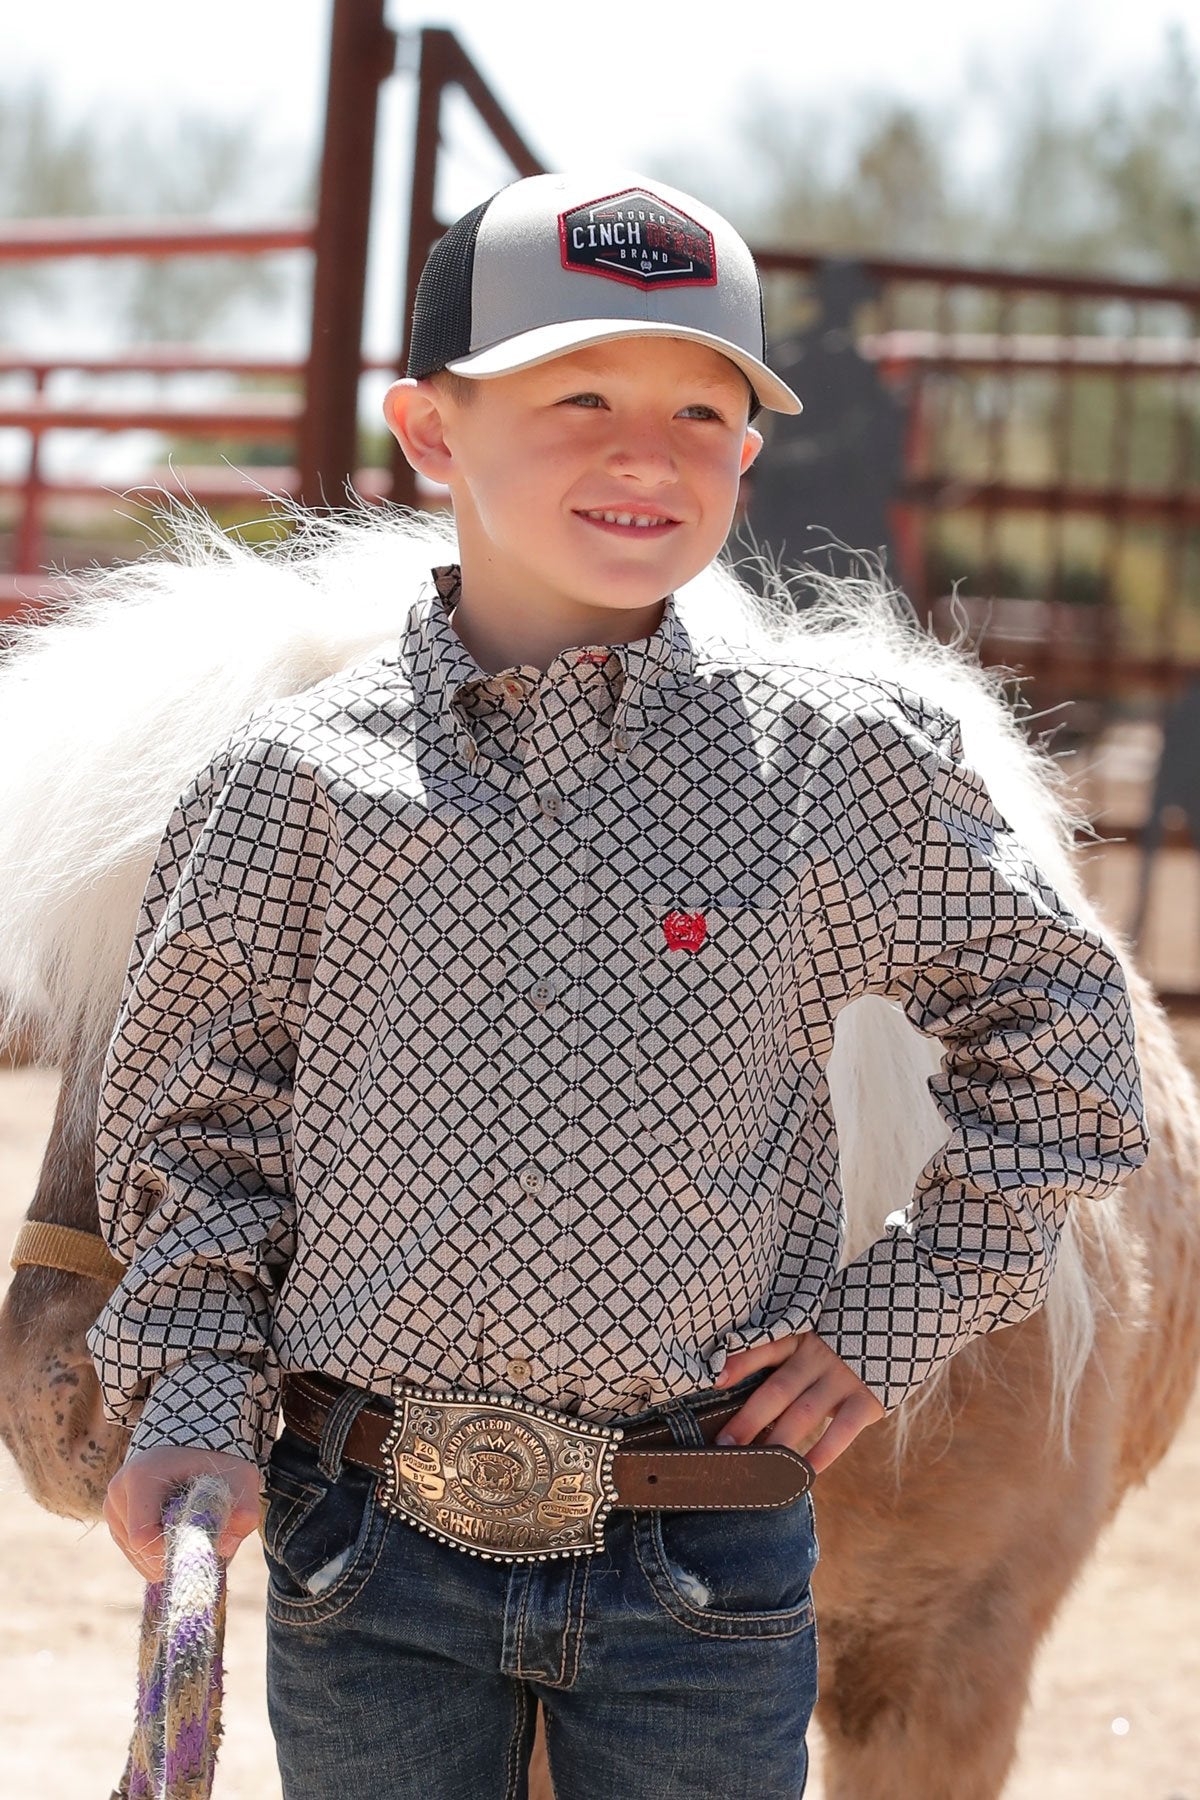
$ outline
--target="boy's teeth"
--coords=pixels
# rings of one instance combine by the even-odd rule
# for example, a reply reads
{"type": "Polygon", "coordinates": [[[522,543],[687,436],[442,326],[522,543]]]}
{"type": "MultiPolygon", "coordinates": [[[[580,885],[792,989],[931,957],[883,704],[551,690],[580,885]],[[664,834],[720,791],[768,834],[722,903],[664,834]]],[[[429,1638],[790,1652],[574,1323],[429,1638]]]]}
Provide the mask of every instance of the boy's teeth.
{"type": "Polygon", "coordinates": [[[585,515],[591,518],[625,526],[648,527],[667,522],[661,516],[643,516],[607,511],[591,510],[585,515]]]}

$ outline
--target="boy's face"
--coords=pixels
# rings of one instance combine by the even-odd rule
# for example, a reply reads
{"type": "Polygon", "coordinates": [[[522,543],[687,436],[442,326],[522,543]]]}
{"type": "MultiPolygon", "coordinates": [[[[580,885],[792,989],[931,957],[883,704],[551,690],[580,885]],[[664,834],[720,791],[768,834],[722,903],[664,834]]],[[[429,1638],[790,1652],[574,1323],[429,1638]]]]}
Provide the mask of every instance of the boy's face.
{"type": "MultiPolygon", "coordinates": [[[[717,351],[685,340],[661,337],[621,340],[572,352],[536,367],[475,383],[465,404],[436,382],[397,383],[384,406],[390,425],[403,420],[421,439],[422,471],[451,488],[467,590],[486,586],[490,602],[629,612],[650,608],[709,564],[724,544],[736,507],[740,478],[761,449],[761,436],[747,424],[750,390],[740,370],[717,351]]],[[[417,461],[403,431],[397,431],[412,461],[417,461]]]]}

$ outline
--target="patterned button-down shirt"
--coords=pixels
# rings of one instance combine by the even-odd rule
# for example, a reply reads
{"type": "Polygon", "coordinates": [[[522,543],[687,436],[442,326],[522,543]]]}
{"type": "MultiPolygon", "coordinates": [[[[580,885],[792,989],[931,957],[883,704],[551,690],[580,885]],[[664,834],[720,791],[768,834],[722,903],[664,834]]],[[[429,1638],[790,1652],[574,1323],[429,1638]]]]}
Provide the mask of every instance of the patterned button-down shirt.
{"type": "Polygon", "coordinates": [[[548,668],[482,673],[451,625],[456,572],[442,569],[396,646],[251,719],[179,800],[147,889],[101,1087],[97,1153],[102,1228],[128,1272],[89,1336],[109,1411],[135,1428],[134,1448],[169,1441],[266,1457],[276,1428],[280,1370],[310,1368],[387,1395],[394,1379],[484,1387],[604,1420],[712,1383],[728,1352],[813,1327],[891,1408],[975,1333],[1016,1322],[1043,1300],[1058,1226],[1072,1197],[1100,1194],[1144,1159],[1147,1144],[1130,1012],[1120,965],[1033,868],[963,757],[956,723],[907,688],[693,642],[673,601],[650,639],[564,652],[548,668]],[[840,1271],[841,1193],[826,1069],[839,1009],[866,992],[891,996],[946,1052],[930,1088],[950,1133],[918,1178],[909,1210],[840,1271]]]}

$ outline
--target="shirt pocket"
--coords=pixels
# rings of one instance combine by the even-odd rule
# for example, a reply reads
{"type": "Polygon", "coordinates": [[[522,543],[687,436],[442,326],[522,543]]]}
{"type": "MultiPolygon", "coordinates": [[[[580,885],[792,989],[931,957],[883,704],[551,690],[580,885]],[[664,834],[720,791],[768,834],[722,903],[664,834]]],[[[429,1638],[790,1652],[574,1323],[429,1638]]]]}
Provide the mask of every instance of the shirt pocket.
{"type": "Polygon", "coordinates": [[[642,905],[639,923],[635,1073],[640,1124],[653,1138],[687,1153],[738,1161],[754,1149],[772,1118],[772,1105],[790,1068],[789,1028],[794,982],[791,911],[783,904],[766,907],[708,902],[693,909],[669,903],[642,905]]]}

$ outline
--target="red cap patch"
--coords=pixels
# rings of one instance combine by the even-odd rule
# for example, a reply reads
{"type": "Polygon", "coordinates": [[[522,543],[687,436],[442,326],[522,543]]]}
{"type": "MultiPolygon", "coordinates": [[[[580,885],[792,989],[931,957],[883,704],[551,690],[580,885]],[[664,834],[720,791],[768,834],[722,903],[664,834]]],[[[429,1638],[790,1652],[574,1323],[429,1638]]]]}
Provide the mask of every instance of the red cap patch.
{"type": "Polygon", "coordinates": [[[713,235],[694,219],[646,190],[632,189],[590,202],[558,215],[563,268],[631,283],[644,289],[683,285],[715,285],[717,276],[713,235]]]}

